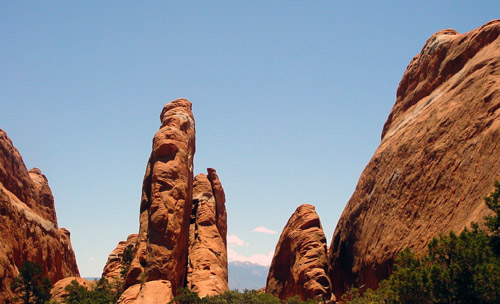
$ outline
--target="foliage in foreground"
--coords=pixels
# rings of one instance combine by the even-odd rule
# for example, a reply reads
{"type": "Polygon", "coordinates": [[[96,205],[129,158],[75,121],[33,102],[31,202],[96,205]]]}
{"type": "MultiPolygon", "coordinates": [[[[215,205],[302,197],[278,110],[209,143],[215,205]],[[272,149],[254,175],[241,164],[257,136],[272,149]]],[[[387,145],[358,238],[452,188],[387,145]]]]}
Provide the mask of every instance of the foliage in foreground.
{"type": "Polygon", "coordinates": [[[417,256],[409,250],[402,251],[395,262],[393,274],[386,280],[380,282],[378,289],[374,291],[369,289],[361,297],[358,289],[353,288],[342,297],[344,302],[355,303],[500,303],[500,205],[498,201],[500,196],[500,182],[494,182],[495,191],[485,198],[486,204],[495,214],[485,218],[485,224],[489,231],[480,229],[478,224],[473,223],[470,229],[465,229],[459,234],[452,232],[435,238],[428,243],[428,254],[421,256],[417,256]]]}
{"type": "Polygon", "coordinates": [[[25,261],[19,269],[20,274],[14,280],[10,287],[12,291],[19,295],[12,300],[13,303],[36,304],[42,304],[50,302],[50,291],[52,287],[50,280],[46,277],[42,277],[42,270],[40,265],[34,262],[29,261],[25,261]]]}
{"type": "Polygon", "coordinates": [[[103,304],[116,303],[123,291],[125,277],[129,269],[134,253],[132,247],[126,247],[121,258],[121,266],[120,277],[112,280],[111,282],[103,277],[93,285],[90,290],[82,286],[74,279],[65,289],[69,293],[65,301],[66,304],[103,304]]]}
{"type": "Polygon", "coordinates": [[[65,290],[69,293],[67,298],[65,300],[65,304],[102,304],[115,303],[118,299],[118,295],[116,292],[116,288],[111,285],[105,278],[102,278],[93,285],[91,289],[88,289],[78,283],[78,281],[74,280],[67,286],[66,285],[65,290]]]}
{"type": "Polygon", "coordinates": [[[264,293],[257,290],[250,290],[246,289],[242,292],[235,290],[228,291],[220,295],[210,296],[200,298],[197,293],[185,288],[178,289],[178,295],[169,304],[278,304],[282,303],[289,304],[308,304],[323,303],[312,300],[301,301],[298,296],[290,298],[283,302],[278,298],[270,294],[264,293]]]}

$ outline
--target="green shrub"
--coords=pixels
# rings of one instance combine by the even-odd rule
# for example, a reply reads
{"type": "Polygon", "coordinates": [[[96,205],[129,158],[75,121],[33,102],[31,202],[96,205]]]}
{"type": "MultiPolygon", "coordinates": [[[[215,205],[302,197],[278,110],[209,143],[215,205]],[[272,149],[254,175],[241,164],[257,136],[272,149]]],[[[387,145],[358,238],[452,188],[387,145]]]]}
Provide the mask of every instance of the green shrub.
{"type": "Polygon", "coordinates": [[[125,279],[126,275],[127,274],[130,267],[130,265],[133,259],[134,254],[134,250],[133,247],[126,247],[123,252],[121,259],[121,268],[120,275],[122,279],[125,279]]]}
{"type": "Polygon", "coordinates": [[[68,296],[65,300],[65,304],[103,304],[116,303],[117,299],[118,299],[116,293],[115,293],[107,280],[102,277],[90,290],[78,284],[77,280],[74,280],[64,289],[69,292],[68,296]]]}
{"type": "Polygon", "coordinates": [[[78,284],[77,280],[74,280],[65,288],[69,293],[68,297],[64,300],[66,304],[102,304],[115,303],[123,292],[124,279],[128,271],[133,258],[134,250],[133,252],[133,247],[126,247],[121,258],[121,267],[120,276],[109,281],[103,277],[93,286],[90,290],[78,284]]]}
{"type": "Polygon", "coordinates": [[[368,290],[360,297],[358,289],[353,289],[343,296],[343,301],[353,303],[487,303],[500,303],[500,257],[498,248],[500,243],[500,206],[498,202],[500,189],[500,182],[495,182],[495,190],[485,200],[486,204],[495,214],[484,219],[489,231],[482,230],[477,223],[472,223],[471,229],[465,228],[459,235],[453,232],[433,238],[428,244],[428,253],[419,257],[407,249],[401,252],[395,262],[393,274],[386,280],[381,281],[376,291],[368,290]]]}
{"type": "Polygon", "coordinates": [[[235,290],[228,291],[220,295],[208,296],[201,298],[194,292],[186,288],[178,289],[178,295],[169,304],[196,304],[200,303],[205,304],[282,304],[305,304],[324,303],[321,301],[317,301],[313,300],[303,301],[297,296],[290,298],[286,301],[282,301],[278,298],[272,295],[256,290],[250,290],[246,289],[242,292],[235,290]]]}
{"type": "Polygon", "coordinates": [[[42,277],[42,270],[40,265],[34,262],[25,261],[19,269],[20,274],[14,280],[10,287],[12,291],[18,294],[12,301],[15,303],[36,304],[42,304],[47,303],[50,299],[50,291],[52,287],[50,280],[46,277],[42,277]]]}

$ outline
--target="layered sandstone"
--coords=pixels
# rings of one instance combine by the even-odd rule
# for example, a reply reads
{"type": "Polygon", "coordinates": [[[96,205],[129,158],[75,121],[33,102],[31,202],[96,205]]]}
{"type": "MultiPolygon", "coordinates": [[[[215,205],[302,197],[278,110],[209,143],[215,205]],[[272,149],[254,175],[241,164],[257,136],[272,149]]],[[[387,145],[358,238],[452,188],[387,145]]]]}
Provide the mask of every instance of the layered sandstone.
{"type": "Polygon", "coordinates": [[[229,290],[228,281],[227,251],[226,246],[227,217],[225,206],[225,195],[221,184],[215,170],[208,168],[208,176],[204,174],[199,174],[195,177],[193,187],[193,208],[191,217],[187,278],[187,287],[196,292],[201,297],[221,294],[229,290]]]}
{"type": "Polygon", "coordinates": [[[106,263],[103,270],[102,277],[106,279],[111,282],[112,281],[122,279],[122,277],[127,272],[123,273],[126,269],[125,263],[123,259],[125,250],[130,250],[135,253],[135,247],[137,243],[138,238],[138,234],[132,234],[128,236],[127,241],[120,241],[116,247],[109,255],[106,263]]]}
{"type": "Polygon", "coordinates": [[[326,239],[318,216],[313,205],[304,204],[298,207],[292,215],[285,226],[277,244],[273,259],[268,274],[266,286],[266,292],[270,293],[284,300],[297,295],[303,300],[314,298],[318,297],[329,301],[332,297],[331,283],[328,274],[328,265],[326,239]]]}
{"type": "Polygon", "coordinates": [[[482,198],[491,191],[494,180],[500,179],[500,144],[500,34],[500,20],[495,20],[471,32],[460,34],[453,30],[439,31],[428,40],[422,50],[410,63],[400,83],[395,104],[383,129],[381,143],[359,179],[358,184],[339,221],[333,236],[329,257],[333,287],[338,296],[350,287],[375,287],[380,280],[389,275],[396,254],[403,249],[409,247],[418,252],[424,251],[429,240],[436,235],[450,230],[459,231],[474,221],[481,221],[487,210],[482,198]]]}
{"type": "Polygon", "coordinates": [[[12,296],[10,285],[15,277],[19,274],[18,268],[27,260],[40,264],[44,274],[54,282],[69,276],[80,276],[71,244],[69,231],[63,228],[59,228],[57,222],[53,196],[46,177],[37,169],[27,170],[21,156],[4,131],[0,129],[0,279],[0,303],[3,303],[12,296]]]}

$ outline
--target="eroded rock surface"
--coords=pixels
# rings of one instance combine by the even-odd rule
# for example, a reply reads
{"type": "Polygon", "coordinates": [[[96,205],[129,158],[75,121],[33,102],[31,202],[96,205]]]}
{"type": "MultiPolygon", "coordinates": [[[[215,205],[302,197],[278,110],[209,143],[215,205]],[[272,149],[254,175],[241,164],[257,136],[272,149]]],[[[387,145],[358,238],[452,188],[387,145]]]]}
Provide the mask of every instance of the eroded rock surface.
{"type": "Polygon", "coordinates": [[[132,234],[128,236],[127,241],[120,241],[115,249],[109,254],[108,259],[103,270],[102,277],[106,278],[109,282],[122,278],[122,271],[125,271],[124,267],[125,267],[123,259],[124,251],[127,249],[132,250],[132,253],[135,252],[135,247],[137,243],[138,238],[138,234],[132,234]]]}
{"type": "Polygon", "coordinates": [[[126,278],[126,287],[141,283],[141,275],[146,281],[161,280],[169,280],[174,291],[179,287],[183,287],[186,277],[189,231],[189,223],[192,205],[193,161],[195,150],[195,124],[191,108],[191,103],[185,99],[178,99],[166,104],[160,116],[161,127],[153,139],[153,147],[144,178],[140,211],[140,226],[135,255],[126,278]]]}
{"type": "Polygon", "coordinates": [[[66,287],[71,284],[73,280],[76,280],[79,285],[84,287],[88,290],[89,290],[94,286],[95,282],[92,282],[86,279],[85,279],[78,277],[67,277],[56,282],[51,290],[51,299],[52,301],[56,301],[58,303],[64,303],[69,294],[69,292],[65,290],[66,287]]]}
{"type": "MultiPolygon", "coordinates": [[[[122,270],[122,258],[125,247],[133,248],[134,256],[125,279],[125,295],[121,302],[137,301],[138,289],[143,295],[144,282],[152,287],[154,282],[168,282],[170,294],[175,295],[178,288],[187,287],[202,296],[221,294],[228,290],[227,251],[226,237],[227,231],[227,220],[224,190],[215,169],[207,168],[207,175],[201,174],[193,178],[193,159],[195,151],[195,124],[190,102],[185,99],[178,99],[166,104],[160,117],[162,124],[160,129],[153,138],[153,147],[144,178],[140,211],[140,227],[138,235],[129,236],[127,242],[120,242],[108,259],[103,275],[108,278],[116,278],[122,270]]],[[[147,300],[144,295],[141,301],[147,300]]]]}
{"type": "Polygon", "coordinates": [[[328,265],[326,239],[318,216],[313,205],[304,204],[298,207],[285,226],[278,242],[269,271],[266,286],[266,292],[270,293],[284,300],[297,295],[303,300],[318,297],[323,298],[328,301],[331,300],[331,284],[328,275],[328,265]]]}
{"type": "Polygon", "coordinates": [[[214,169],[208,169],[208,176],[204,174],[199,174],[194,178],[193,193],[193,209],[191,218],[189,246],[188,264],[187,287],[196,292],[201,297],[221,294],[229,290],[228,281],[227,251],[226,246],[227,217],[225,206],[225,195],[219,179],[214,169]]]}
{"type": "Polygon", "coordinates": [[[166,304],[170,302],[173,298],[172,286],[170,282],[166,280],[157,280],[153,281],[150,281],[143,284],[136,284],[130,287],[124,291],[117,302],[117,304],[166,304]]]}
{"type": "Polygon", "coordinates": [[[496,20],[468,33],[460,34],[453,30],[439,31],[428,40],[422,50],[410,63],[400,83],[395,104],[383,129],[381,143],[362,174],[354,193],[345,208],[334,233],[329,255],[332,282],[336,295],[340,295],[352,286],[375,287],[379,281],[389,275],[395,256],[403,249],[409,247],[418,252],[424,251],[429,240],[436,235],[450,230],[459,231],[474,221],[480,221],[488,212],[482,198],[491,192],[494,180],[500,179],[500,77],[500,21],[496,20]]]}
{"type": "Polygon", "coordinates": [[[57,222],[53,196],[48,184],[47,178],[37,169],[27,170],[21,156],[4,131],[0,129],[0,279],[0,303],[4,303],[13,296],[9,286],[15,277],[19,274],[18,269],[26,260],[40,264],[44,274],[54,282],[69,276],[79,276],[74,252],[71,246],[69,231],[63,228],[59,228],[57,222]]]}

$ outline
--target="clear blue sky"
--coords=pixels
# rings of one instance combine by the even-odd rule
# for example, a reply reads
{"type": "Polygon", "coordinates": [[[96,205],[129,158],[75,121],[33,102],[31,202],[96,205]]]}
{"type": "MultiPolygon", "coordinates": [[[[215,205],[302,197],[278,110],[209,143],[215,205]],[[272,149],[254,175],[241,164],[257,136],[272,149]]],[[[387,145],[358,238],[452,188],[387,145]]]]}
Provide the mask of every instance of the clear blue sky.
{"type": "Polygon", "coordinates": [[[315,205],[329,242],[341,212],[352,193],[360,175],[379,143],[382,127],[395,100],[396,89],[407,65],[434,32],[446,28],[466,32],[500,16],[500,1],[339,1],[104,1],[0,1],[0,124],[20,151],[28,167],[39,167],[47,177],[55,197],[59,226],[69,228],[82,276],[99,276],[109,253],[119,241],[138,231],[139,208],[142,180],[163,105],[179,96],[192,100],[197,132],[196,173],[205,172],[206,167],[216,167],[226,192],[231,259],[261,261],[273,250],[283,226],[298,205],[308,203],[315,205]],[[261,226],[279,233],[273,234],[253,231],[261,226]]]}

